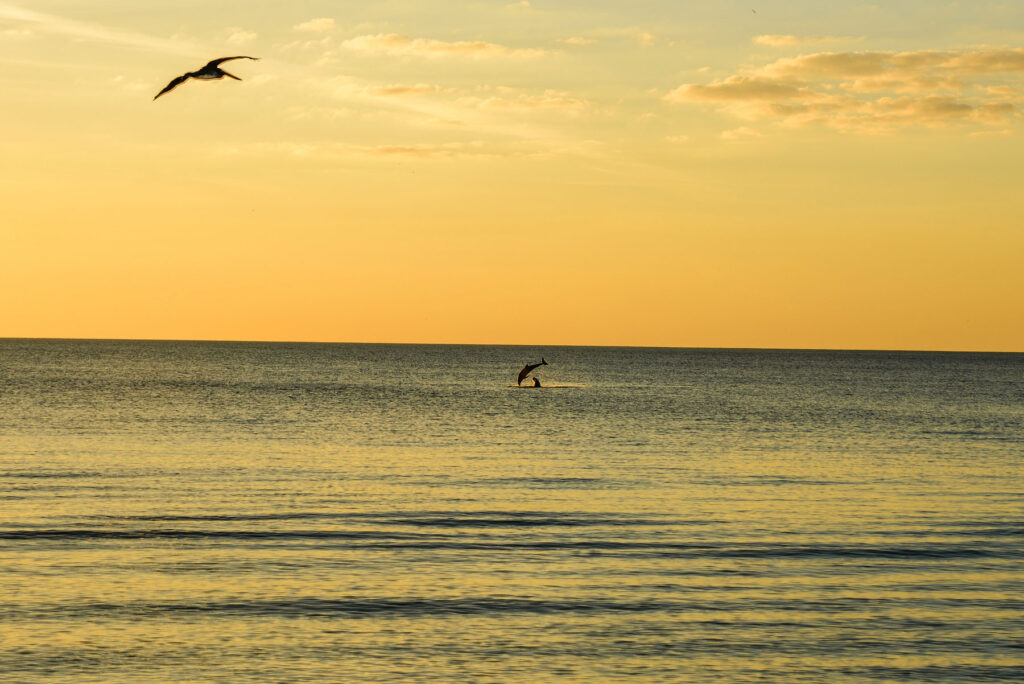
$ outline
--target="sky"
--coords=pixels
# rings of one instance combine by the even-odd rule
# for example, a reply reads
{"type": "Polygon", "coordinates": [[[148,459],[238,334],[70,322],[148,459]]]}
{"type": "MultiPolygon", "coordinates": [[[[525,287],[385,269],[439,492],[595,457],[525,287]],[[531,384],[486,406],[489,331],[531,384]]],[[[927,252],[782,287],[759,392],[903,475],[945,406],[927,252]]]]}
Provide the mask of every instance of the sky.
{"type": "Polygon", "coordinates": [[[523,0],[243,1],[195,0],[0,0],[0,337],[31,337],[1024,351],[1024,4],[1017,2],[855,1],[523,0]],[[154,102],[152,97],[174,77],[229,54],[258,56],[222,65],[243,80],[189,81],[154,102]]]}

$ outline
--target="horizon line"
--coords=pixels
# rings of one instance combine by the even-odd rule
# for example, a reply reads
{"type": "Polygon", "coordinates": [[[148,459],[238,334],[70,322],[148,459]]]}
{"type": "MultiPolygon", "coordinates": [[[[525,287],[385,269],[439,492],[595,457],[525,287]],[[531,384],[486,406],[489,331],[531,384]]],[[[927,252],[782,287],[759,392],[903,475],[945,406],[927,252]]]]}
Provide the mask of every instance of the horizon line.
{"type": "Polygon", "coordinates": [[[362,345],[451,346],[541,347],[644,349],[707,350],[740,351],[772,351],[913,353],[982,354],[1024,354],[1024,350],[1017,351],[972,349],[876,348],[861,347],[839,348],[817,347],[781,347],[654,345],[606,344],[544,344],[522,343],[397,342],[377,341],[373,342],[300,340],[249,340],[198,338],[192,339],[158,338],[53,337],[0,336],[0,341],[68,341],[91,342],[143,342],[188,343],[255,344],[362,345]]]}

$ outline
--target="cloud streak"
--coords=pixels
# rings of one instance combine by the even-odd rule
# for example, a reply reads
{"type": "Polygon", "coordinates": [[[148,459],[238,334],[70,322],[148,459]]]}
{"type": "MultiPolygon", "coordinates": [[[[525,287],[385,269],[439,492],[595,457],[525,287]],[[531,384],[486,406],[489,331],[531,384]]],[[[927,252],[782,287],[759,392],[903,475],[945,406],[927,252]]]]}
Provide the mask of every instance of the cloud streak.
{"type": "Polygon", "coordinates": [[[342,159],[403,158],[423,160],[477,159],[482,160],[494,159],[500,156],[495,150],[489,149],[483,141],[477,140],[461,142],[398,144],[360,145],[342,142],[321,140],[309,142],[285,141],[252,143],[243,145],[220,146],[213,152],[221,156],[248,156],[257,157],[268,156],[307,159],[337,160],[342,159]]]}
{"type": "Polygon", "coordinates": [[[197,54],[197,46],[180,41],[174,41],[136,32],[128,31],[92,23],[79,21],[26,9],[16,5],[0,2],[0,19],[6,19],[34,31],[115,45],[171,54],[192,55],[197,54]]]}

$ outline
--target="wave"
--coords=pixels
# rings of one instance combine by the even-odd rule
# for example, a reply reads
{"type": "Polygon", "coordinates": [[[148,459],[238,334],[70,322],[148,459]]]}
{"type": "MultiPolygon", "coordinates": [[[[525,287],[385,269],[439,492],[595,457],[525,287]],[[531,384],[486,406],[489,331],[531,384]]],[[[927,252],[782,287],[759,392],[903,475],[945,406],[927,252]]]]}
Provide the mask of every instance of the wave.
{"type": "Polygon", "coordinates": [[[593,552],[657,558],[707,558],[773,560],[780,559],[867,559],[952,561],[964,559],[1024,559],[1024,547],[1018,544],[979,543],[975,537],[971,543],[863,544],[801,544],[769,543],[733,544],[675,541],[641,541],[629,539],[545,538],[530,540],[515,538],[468,537],[463,533],[456,534],[399,532],[388,530],[263,530],[145,528],[133,529],[49,528],[49,529],[0,530],[0,540],[16,542],[58,541],[159,540],[212,540],[242,542],[345,542],[345,547],[351,549],[443,551],[474,551],[593,552]]]}
{"type": "MultiPolygon", "coordinates": [[[[832,599],[802,599],[793,597],[689,600],[652,598],[631,600],[596,597],[542,598],[517,596],[403,597],[348,597],[326,598],[309,596],[210,600],[147,601],[8,604],[0,612],[3,619],[42,620],[92,619],[117,617],[148,618],[172,616],[268,617],[277,618],[442,617],[447,616],[527,614],[691,613],[698,614],[695,623],[730,625],[748,624],[802,627],[812,625],[830,615],[857,613],[872,609],[922,605],[937,606],[948,605],[1017,610],[1024,608],[1024,601],[1005,601],[978,599],[953,601],[920,597],[839,597],[832,599]],[[808,620],[771,620],[769,613],[808,614],[808,620]],[[714,613],[730,614],[728,621],[699,616],[714,613]],[[761,619],[751,619],[756,615],[766,616],[761,619]]],[[[910,616],[894,618],[908,627],[922,627],[921,620],[910,616]]]]}
{"type": "Polygon", "coordinates": [[[66,479],[89,478],[120,477],[127,477],[123,474],[114,475],[91,471],[49,471],[41,470],[39,471],[20,471],[0,472],[0,479],[66,479]]]}
{"type": "MultiPolygon", "coordinates": [[[[393,526],[484,527],[558,527],[700,525],[725,522],[720,520],[704,519],[690,520],[629,514],[592,514],[580,512],[567,513],[536,511],[474,511],[464,512],[427,510],[395,514],[360,512],[333,513],[317,512],[303,512],[251,514],[153,515],[116,516],[90,516],[91,519],[134,522],[240,522],[310,520],[364,523],[393,526]]],[[[514,481],[527,478],[508,478],[514,481]]],[[[569,478],[550,478],[561,480],[569,478]]]]}

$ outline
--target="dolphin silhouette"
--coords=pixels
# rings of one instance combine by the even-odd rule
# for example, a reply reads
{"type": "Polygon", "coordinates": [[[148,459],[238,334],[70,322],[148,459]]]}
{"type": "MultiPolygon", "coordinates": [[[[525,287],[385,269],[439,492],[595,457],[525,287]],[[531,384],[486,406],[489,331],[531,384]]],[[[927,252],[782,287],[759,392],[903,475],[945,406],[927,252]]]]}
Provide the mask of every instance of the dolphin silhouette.
{"type": "Polygon", "coordinates": [[[521,385],[522,380],[526,378],[534,369],[542,365],[548,365],[542,356],[542,362],[535,364],[527,364],[519,373],[517,379],[517,385],[521,385]]]}

